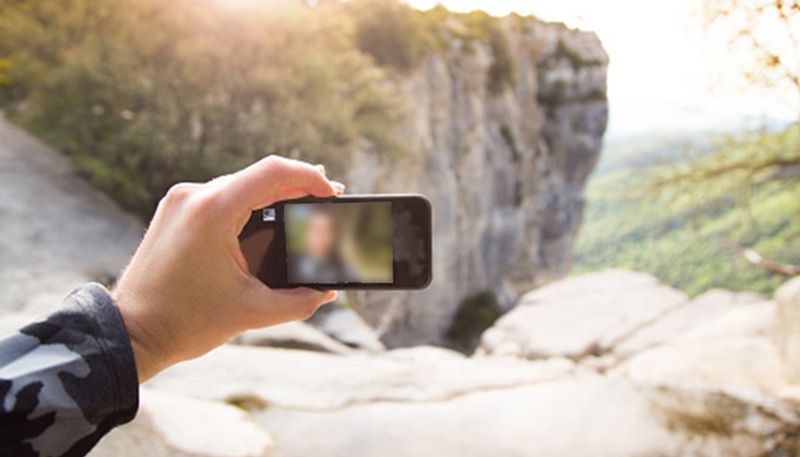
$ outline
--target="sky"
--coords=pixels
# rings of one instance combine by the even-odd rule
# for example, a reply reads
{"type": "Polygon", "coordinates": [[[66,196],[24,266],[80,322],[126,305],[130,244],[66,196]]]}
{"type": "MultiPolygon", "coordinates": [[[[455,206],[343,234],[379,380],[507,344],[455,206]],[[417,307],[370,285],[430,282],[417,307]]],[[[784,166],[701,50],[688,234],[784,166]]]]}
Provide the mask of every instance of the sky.
{"type": "Polygon", "coordinates": [[[742,74],[727,57],[727,42],[715,42],[704,29],[703,0],[438,0],[407,0],[415,8],[426,9],[440,3],[452,10],[463,11],[481,9],[498,16],[515,11],[522,14],[533,14],[543,19],[564,22],[568,25],[597,33],[610,57],[608,84],[610,111],[609,137],[621,137],[648,133],[652,131],[696,129],[729,129],[747,125],[755,126],[767,119],[772,122],[791,120],[797,109],[776,94],[769,95],[749,89],[740,81],[725,75],[742,74]]]}

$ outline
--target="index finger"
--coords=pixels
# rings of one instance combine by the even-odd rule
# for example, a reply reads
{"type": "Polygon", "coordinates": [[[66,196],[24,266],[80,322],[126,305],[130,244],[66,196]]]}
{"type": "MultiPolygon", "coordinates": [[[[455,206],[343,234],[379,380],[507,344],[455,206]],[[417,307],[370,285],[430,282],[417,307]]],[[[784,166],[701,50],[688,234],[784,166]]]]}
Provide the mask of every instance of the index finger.
{"type": "Polygon", "coordinates": [[[318,197],[327,197],[336,195],[336,189],[320,169],[308,163],[273,155],[265,158],[229,176],[226,185],[228,189],[227,193],[239,210],[251,211],[268,206],[288,196],[295,198],[305,195],[312,195],[318,197]]]}

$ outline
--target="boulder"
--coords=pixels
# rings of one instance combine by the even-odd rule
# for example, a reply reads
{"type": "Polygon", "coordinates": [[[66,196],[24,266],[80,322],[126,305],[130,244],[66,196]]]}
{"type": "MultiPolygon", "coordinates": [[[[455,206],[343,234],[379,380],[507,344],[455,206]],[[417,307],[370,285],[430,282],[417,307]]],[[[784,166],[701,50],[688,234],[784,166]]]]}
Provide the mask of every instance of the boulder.
{"type": "Polygon", "coordinates": [[[320,309],[308,322],[326,335],[350,347],[370,351],[382,351],[386,349],[374,329],[367,324],[365,320],[349,307],[327,305],[320,309]]]}
{"type": "Polygon", "coordinates": [[[784,369],[790,380],[796,383],[800,383],[800,276],[787,282],[776,291],[775,300],[777,304],[773,334],[773,338],[783,362],[784,369]]]}
{"type": "Polygon", "coordinates": [[[560,359],[532,363],[516,360],[495,359],[478,361],[442,351],[425,348],[404,349],[401,353],[387,356],[359,352],[345,356],[306,351],[226,345],[199,359],[174,366],[147,383],[150,388],[207,399],[228,400],[279,407],[315,410],[331,410],[347,405],[379,400],[412,402],[442,400],[476,390],[507,387],[527,382],[537,382],[564,376],[572,370],[573,363],[560,359]]]}
{"type": "Polygon", "coordinates": [[[255,416],[276,435],[275,457],[302,457],[316,455],[335,457],[435,457],[448,456],[481,457],[514,456],[583,457],[626,456],[712,456],[797,455],[798,445],[795,437],[800,423],[795,408],[788,404],[771,400],[755,391],[731,391],[722,389],[681,386],[643,386],[621,378],[582,375],[550,381],[527,383],[505,388],[483,389],[434,401],[405,401],[379,400],[320,411],[276,407],[267,409],[255,416]]]}
{"type": "Polygon", "coordinates": [[[613,348],[615,353],[622,355],[628,355],[649,347],[665,343],[680,336],[680,335],[714,320],[740,306],[764,301],[763,297],[757,294],[746,292],[734,292],[723,290],[710,290],[675,308],[660,318],[644,326],[621,341],[613,348]]]}
{"type": "Polygon", "coordinates": [[[394,349],[385,353],[385,358],[418,363],[436,363],[441,361],[446,363],[453,360],[465,360],[466,356],[460,352],[436,346],[418,346],[411,348],[404,348],[394,349]]]}
{"type": "Polygon", "coordinates": [[[579,359],[591,354],[598,355],[612,351],[618,344],[637,332],[687,303],[687,299],[684,294],[661,284],[653,277],[643,273],[621,270],[610,270],[564,279],[526,294],[514,309],[502,317],[483,335],[479,353],[517,356],[533,359],[560,356],[579,359]]]}
{"type": "MultiPolygon", "coordinates": [[[[450,350],[431,347],[404,348],[377,353],[358,352],[342,355],[305,351],[228,345],[214,350],[205,357],[169,368],[147,384],[149,389],[248,406],[254,418],[276,438],[269,455],[279,457],[322,455],[334,457],[436,457],[447,456],[482,457],[543,455],[548,456],[630,456],[663,455],[710,456],[797,455],[800,418],[790,392],[784,392],[779,382],[777,357],[763,334],[759,337],[724,337],[699,341],[673,342],[646,350],[604,375],[567,359],[528,360],[494,355],[468,358],[450,350]],[[781,390],[781,399],[766,394],[772,390],[781,390]]],[[[611,354],[583,359],[611,367],[616,359],[611,354]]]]}
{"type": "Polygon", "coordinates": [[[134,421],[116,429],[106,436],[89,455],[95,457],[257,457],[267,455],[273,444],[270,436],[245,411],[223,403],[188,398],[142,389],[140,409],[134,421]]]}
{"type": "Polygon", "coordinates": [[[769,337],[773,324],[776,305],[771,301],[763,301],[750,304],[738,305],[729,310],[718,317],[694,326],[689,330],[678,335],[671,341],[680,342],[701,341],[715,338],[734,337],[750,338],[763,337],[769,337]]]}
{"type": "Polygon", "coordinates": [[[344,354],[354,351],[351,348],[331,338],[309,325],[302,322],[291,322],[275,326],[247,331],[231,340],[235,344],[307,350],[340,354],[344,354]]]}
{"type": "Polygon", "coordinates": [[[642,351],[621,363],[613,372],[637,381],[654,383],[671,382],[701,383],[722,385],[753,386],[772,391],[777,391],[786,386],[776,350],[767,338],[723,337],[714,339],[694,341],[665,345],[642,351]]]}

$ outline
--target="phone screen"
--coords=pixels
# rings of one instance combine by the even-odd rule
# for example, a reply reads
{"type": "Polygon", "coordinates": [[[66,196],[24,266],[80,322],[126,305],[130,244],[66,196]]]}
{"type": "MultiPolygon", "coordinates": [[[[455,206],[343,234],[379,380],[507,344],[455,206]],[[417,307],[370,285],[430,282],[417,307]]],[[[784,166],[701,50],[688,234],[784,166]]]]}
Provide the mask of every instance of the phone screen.
{"type": "Polygon", "coordinates": [[[284,208],[286,247],[287,282],[291,284],[392,283],[394,277],[393,264],[392,202],[362,202],[353,204],[309,203],[286,204],[284,208]]]}
{"type": "Polygon", "coordinates": [[[254,211],[239,236],[242,253],[251,273],[272,288],[313,287],[323,289],[422,289],[430,283],[432,276],[432,207],[424,196],[412,194],[374,194],[370,195],[348,195],[331,198],[305,198],[280,202],[269,207],[254,211]]]}

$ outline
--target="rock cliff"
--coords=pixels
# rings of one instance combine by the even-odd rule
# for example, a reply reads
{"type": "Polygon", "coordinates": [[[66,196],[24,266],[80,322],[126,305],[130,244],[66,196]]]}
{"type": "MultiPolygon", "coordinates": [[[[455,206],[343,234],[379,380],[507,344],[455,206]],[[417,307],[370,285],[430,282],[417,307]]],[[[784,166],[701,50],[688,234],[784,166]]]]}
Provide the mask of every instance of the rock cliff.
{"type": "Polygon", "coordinates": [[[434,282],[428,290],[409,293],[356,295],[357,308],[370,323],[382,329],[384,342],[393,346],[441,342],[463,298],[485,290],[493,290],[503,305],[511,305],[519,292],[563,274],[568,269],[572,244],[581,221],[584,200],[584,185],[598,158],[607,121],[606,82],[607,57],[596,35],[513,15],[500,21],[508,46],[499,50],[489,42],[450,38],[444,51],[427,57],[417,70],[397,77],[410,100],[413,114],[404,129],[406,141],[413,152],[409,158],[383,162],[370,152],[362,152],[347,180],[351,192],[414,191],[429,195],[434,207],[434,282]],[[497,82],[500,60],[511,62],[504,85],[497,82]]]}

